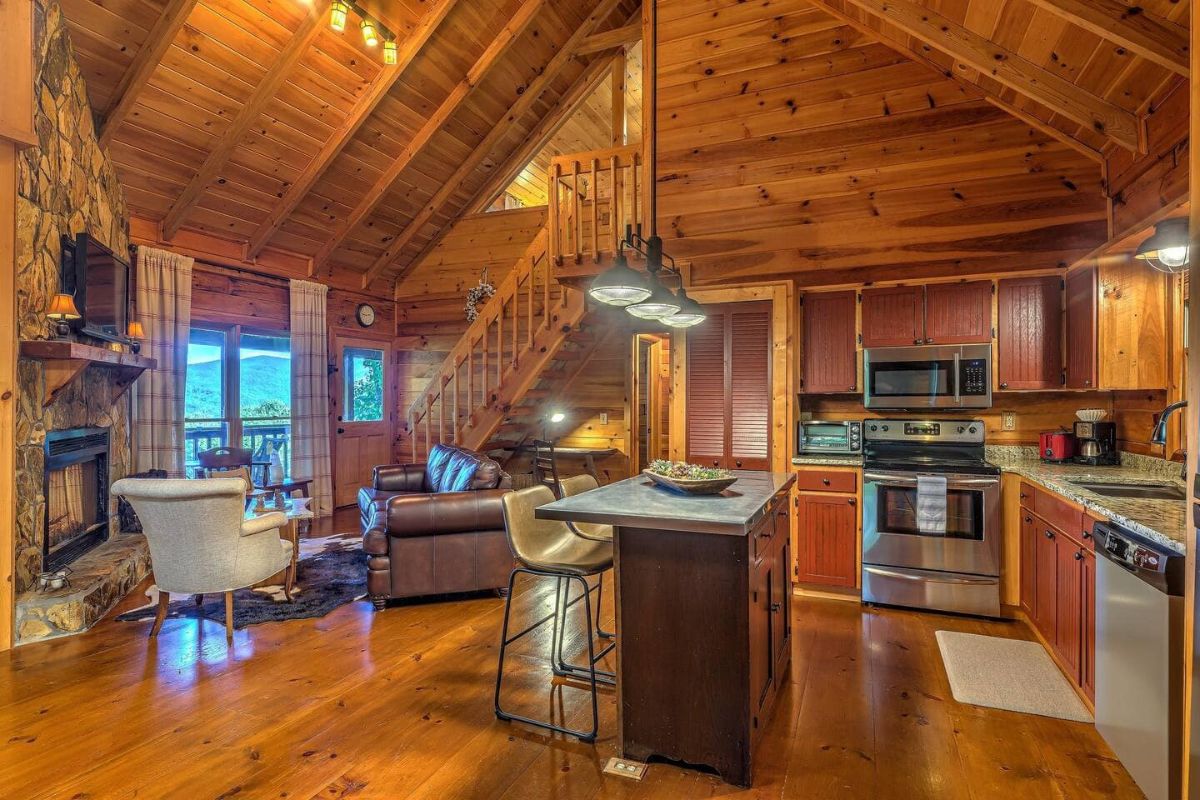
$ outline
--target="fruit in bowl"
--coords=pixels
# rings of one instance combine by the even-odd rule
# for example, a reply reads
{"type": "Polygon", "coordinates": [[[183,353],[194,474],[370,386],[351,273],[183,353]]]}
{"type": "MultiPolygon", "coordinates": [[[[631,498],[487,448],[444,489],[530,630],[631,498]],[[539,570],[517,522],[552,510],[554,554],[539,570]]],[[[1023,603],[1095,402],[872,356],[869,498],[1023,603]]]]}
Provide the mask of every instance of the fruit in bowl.
{"type": "Polygon", "coordinates": [[[718,494],[737,481],[737,477],[727,470],[722,469],[666,460],[654,460],[644,472],[650,479],[660,486],[679,492],[696,495],[718,494]]]}

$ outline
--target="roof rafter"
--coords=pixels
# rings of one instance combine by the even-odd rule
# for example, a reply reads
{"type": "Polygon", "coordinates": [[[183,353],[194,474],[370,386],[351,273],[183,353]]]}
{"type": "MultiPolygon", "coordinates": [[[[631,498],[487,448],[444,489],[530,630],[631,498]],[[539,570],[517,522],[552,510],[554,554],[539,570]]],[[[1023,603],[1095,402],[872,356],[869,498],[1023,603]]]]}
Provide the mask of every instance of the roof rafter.
{"type": "MultiPolygon", "coordinates": [[[[392,162],[345,220],[340,223],[332,235],[314,256],[312,263],[313,273],[319,271],[351,232],[371,215],[386,196],[407,167],[424,149],[446,122],[450,120],[473,90],[479,85],[537,15],[546,0],[524,0],[521,6],[500,31],[463,77],[392,162]]],[[[366,288],[370,281],[365,279],[362,286],[366,288]]]]}
{"type": "Polygon", "coordinates": [[[1096,35],[1120,45],[1128,50],[1184,77],[1189,76],[1188,28],[1149,15],[1139,7],[1127,5],[1116,0],[1030,0],[1035,4],[1096,35]]]}
{"type": "Polygon", "coordinates": [[[1082,125],[1087,125],[1133,152],[1139,152],[1141,147],[1141,125],[1136,115],[1094,95],[932,10],[910,0],[845,0],[877,20],[891,24],[940,51],[988,75],[1017,92],[1082,125]]]}
{"type": "Polygon", "coordinates": [[[196,4],[197,0],[169,0],[161,14],[114,90],[108,108],[100,115],[104,120],[98,135],[98,142],[102,148],[107,148],[115,134],[131,113],[142,90],[148,82],[196,4]]]}
{"type": "Polygon", "coordinates": [[[250,237],[247,256],[252,259],[260,253],[308,193],[380,104],[459,0],[442,0],[439,4],[424,15],[410,35],[406,36],[399,51],[396,64],[384,66],[338,128],[274,207],[269,215],[250,237]]]}
{"type": "Polygon", "coordinates": [[[397,237],[391,241],[363,276],[363,287],[367,286],[393,262],[427,222],[437,213],[453,193],[459,190],[462,183],[491,152],[499,141],[508,131],[508,127],[524,115],[568,63],[576,57],[576,50],[582,41],[616,10],[621,0],[601,0],[592,12],[581,23],[545,67],[512,104],[505,115],[488,133],[482,141],[397,237]]]}
{"type": "Polygon", "coordinates": [[[595,33],[583,40],[576,51],[577,55],[586,55],[616,48],[623,48],[641,41],[642,37],[642,25],[639,21],[606,31],[595,33]]]}
{"type": "Polygon", "coordinates": [[[286,46],[271,66],[195,175],[168,210],[162,224],[164,237],[169,240],[177,233],[183,222],[209,186],[226,166],[236,148],[277,92],[292,70],[323,30],[323,22],[331,0],[316,0],[286,46]]]}

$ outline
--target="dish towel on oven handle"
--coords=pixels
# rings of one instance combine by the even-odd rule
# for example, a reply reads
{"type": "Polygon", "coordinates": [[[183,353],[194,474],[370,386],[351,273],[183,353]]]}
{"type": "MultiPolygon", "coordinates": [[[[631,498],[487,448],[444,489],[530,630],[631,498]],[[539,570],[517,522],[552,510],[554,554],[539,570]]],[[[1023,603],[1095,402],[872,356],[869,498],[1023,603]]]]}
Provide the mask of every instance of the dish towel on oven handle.
{"type": "Polygon", "coordinates": [[[944,476],[930,475],[918,475],[917,480],[917,528],[922,533],[945,533],[947,518],[947,481],[944,476]]]}

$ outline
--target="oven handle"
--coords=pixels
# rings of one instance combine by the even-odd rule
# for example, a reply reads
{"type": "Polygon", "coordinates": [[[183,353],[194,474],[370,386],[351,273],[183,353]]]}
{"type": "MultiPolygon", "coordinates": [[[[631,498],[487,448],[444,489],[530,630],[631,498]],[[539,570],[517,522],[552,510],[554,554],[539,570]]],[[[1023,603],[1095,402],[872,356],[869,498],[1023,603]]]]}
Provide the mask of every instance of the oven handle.
{"type": "Polygon", "coordinates": [[[867,564],[863,570],[871,573],[900,580],[966,585],[993,585],[999,582],[997,578],[938,577],[924,575],[915,575],[897,572],[867,564]]]}
{"type": "MultiPolygon", "coordinates": [[[[865,472],[863,476],[864,481],[875,481],[891,485],[908,486],[917,486],[917,479],[876,473],[865,472]]],[[[957,478],[947,477],[947,487],[968,487],[972,486],[985,487],[999,485],[1000,479],[994,477],[980,478],[957,478]]]]}

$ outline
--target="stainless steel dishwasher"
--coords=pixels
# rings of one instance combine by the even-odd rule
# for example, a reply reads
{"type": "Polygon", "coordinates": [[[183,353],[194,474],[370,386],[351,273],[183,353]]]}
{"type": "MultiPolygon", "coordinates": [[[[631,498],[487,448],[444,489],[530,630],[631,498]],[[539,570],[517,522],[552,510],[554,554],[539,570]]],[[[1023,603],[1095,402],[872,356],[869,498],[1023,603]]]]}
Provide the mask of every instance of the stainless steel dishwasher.
{"type": "Polygon", "coordinates": [[[1185,556],[1143,536],[1113,524],[1097,522],[1093,532],[1096,545],[1096,683],[1095,706],[1096,727],[1149,800],[1172,800],[1180,796],[1183,752],[1184,630],[1185,556]]]}

